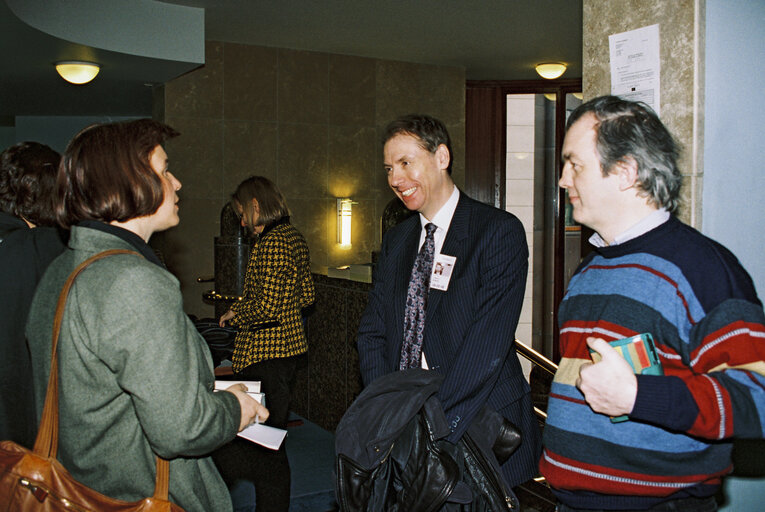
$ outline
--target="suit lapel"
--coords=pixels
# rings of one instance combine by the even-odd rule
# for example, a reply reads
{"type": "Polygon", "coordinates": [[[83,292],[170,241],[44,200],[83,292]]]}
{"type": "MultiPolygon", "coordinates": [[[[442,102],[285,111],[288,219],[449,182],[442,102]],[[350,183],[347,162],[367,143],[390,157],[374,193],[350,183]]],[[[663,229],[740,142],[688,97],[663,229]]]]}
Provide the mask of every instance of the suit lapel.
{"type": "MultiPolygon", "coordinates": [[[[458,267],[465,262],[463,258],[466,246],[465,241],[468,235],[468,228],[471,209],[469,203],[469,199],[464,193],[460,192],[460,197],[445,238],[444,243],[440,253],[456,257],[455,267],[452,271],[452,279],[458,267]]],[[[432,289],[429,292],[426,313],[426,331],[428,324],[436,313],[438,309],[441,299],[446,292],[440,290],[432,289]]]]}

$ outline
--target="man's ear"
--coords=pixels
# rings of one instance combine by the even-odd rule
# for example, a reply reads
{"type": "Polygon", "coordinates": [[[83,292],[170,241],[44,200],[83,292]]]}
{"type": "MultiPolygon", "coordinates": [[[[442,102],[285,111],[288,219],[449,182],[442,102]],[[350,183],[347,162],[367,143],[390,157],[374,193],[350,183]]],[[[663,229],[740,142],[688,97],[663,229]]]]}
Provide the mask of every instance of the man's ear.
{"type": "Polygon", "coordinates": [[[450,161],[450,154],[448,149],[445,144],[440,144],[436,149],[435,155],[438,163],[439,169],[446,170],[448,169],[450,161]]]}
{"type": "Polygon", "coordinates": [[[635,186],[638,180],[638,165],[635,159],[630,156],[626,156],[614,165],[614,169],[616,172],[619,179],[619,188],[623,191],[627,190],[635,186]]]}

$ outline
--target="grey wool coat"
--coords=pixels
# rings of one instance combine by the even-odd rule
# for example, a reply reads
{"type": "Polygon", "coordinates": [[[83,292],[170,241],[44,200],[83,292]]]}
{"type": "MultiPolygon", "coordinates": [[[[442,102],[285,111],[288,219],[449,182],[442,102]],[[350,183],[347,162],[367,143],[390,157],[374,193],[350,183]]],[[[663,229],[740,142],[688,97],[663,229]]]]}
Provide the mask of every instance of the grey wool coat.
{"type": "MultiPolygon", "coordinates": [[[[229,493],[208,453],[234,438],[240,421],[240,407],[233,393],[213,392],[214,378],[211,358],[206,344],[183,311],[179,282],[168,271],[136,254],[109,256],[92,264],[77,277],[66,306],[59,343],[59,399],[60,421],[58,458],[77,480],[108,496],[133,501],[154,494],[157,455],[170,460],[169,486],[171,499],[189,512],[232,510],[229,493]]],[[[68,249],[52,263],[37,288],[26,329],[32,358],[39,421],[50,368],[51,336],[55,305],[64,282],[76,265],[98,252],[114,248],[135,250],[135,246],[117,236],[95,229],[73,226],[68,249]]]]}

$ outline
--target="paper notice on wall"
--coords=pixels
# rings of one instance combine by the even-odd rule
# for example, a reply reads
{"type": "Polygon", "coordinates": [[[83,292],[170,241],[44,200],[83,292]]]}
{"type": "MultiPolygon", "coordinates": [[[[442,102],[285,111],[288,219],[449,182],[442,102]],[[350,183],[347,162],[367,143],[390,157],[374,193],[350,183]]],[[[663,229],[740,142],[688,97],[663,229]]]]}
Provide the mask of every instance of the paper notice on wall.
{"type": "Polygon", "coordinates": [[[630,31],[609,36],[611,80],[611,93],[622,98],[634,101],[641,101],[649,105],[660,116],[660,76],[659,25],[655,24],[630,31]]]}

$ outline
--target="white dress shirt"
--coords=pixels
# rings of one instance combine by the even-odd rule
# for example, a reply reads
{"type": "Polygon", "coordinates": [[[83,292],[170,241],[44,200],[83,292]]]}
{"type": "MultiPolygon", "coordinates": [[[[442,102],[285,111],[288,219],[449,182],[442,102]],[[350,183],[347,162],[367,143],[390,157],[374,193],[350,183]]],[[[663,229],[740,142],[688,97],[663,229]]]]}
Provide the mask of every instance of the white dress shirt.
{"type": "MultiPolygon", "coordinates": [[[[454,185],[452,193],[446,202],[433,217],[430,221],[420,212],[421,229],[420,240],[418,247],[421,248],[424,242],[426,236],[425,225],[429,223],[435,224],[437,228],[434,234],[434,240],[435,244],[434,251],[434,260],[440,253],[449,227],[459,200],[459,189],[454,185]]],[[[425,369],[429,368],[425,357],[424,346],[421,357],[421,366],[425,369]]]]}
{"type": "MultiPolygon", "coordinates": [[[[666,209],[662,208],[653,212],[625,231],[614,238],[614,242],[609,245],[617,245],[624,243],[648,232],[669,220],[670,214],[666,209]]],[[[596,232],[589,238],[589,242],[596,247],[607,247],[609,244],[596,232]]]]}

